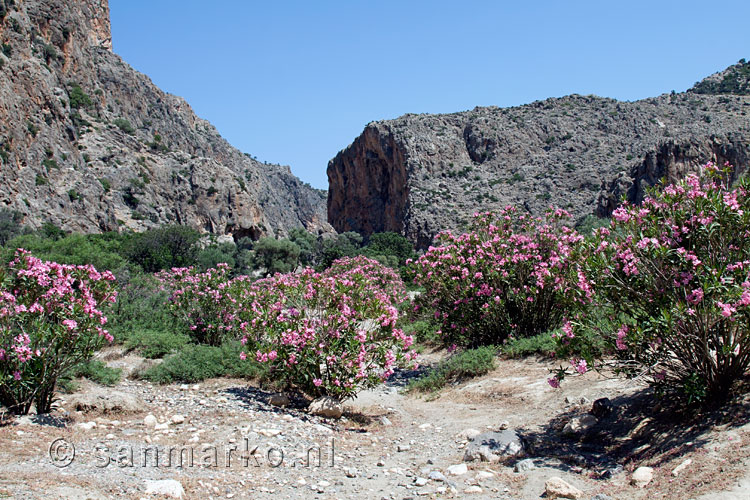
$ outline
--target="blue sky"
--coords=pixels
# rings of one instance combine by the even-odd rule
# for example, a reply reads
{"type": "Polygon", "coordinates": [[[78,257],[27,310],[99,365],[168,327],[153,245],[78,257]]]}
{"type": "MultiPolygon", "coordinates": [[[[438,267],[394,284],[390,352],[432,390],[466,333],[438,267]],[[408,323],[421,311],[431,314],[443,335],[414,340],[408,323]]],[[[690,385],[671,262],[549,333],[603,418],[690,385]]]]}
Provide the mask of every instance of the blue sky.
{"type": "Polygon", "coordinates": [[[486,105],[511,106],[572,93],[601,95],[631,101],[675,90],[683,91],[700,79],[743,58],[750,59],[750,1],[658,1],[454,1],[300,1],[110,0],[114,51],[166,91],[186,98],[198,115],[212,122],[230,143],[262,160],[289,165],[297,176],[319,188],[327,188],[326,162],[353,140],[369,121],[393,118],[406,113],[436,113],[460,111],[486,105]]]}

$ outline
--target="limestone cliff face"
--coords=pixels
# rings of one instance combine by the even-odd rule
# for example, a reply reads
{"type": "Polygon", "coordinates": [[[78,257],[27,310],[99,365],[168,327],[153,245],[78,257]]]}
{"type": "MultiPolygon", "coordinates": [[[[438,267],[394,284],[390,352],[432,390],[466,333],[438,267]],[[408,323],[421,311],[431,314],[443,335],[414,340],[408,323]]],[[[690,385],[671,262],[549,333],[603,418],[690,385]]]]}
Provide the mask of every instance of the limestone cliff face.
{"type": "Polygon", "coordinates": [[[0,79],[0,205],[23,212],[27,224],[34,226],[48,220],[68,230],[90,232],[123,228],[142,229],[169,222],[187,224],[202,231],[241,236],[283,235],[292,227],[304,227],[314,231],[329,231],[325,213],[325,193],[310,187],[292,175],[288,167],[260,163],[231,147],[210,123],[198,117],[183,99],[160,91],[145,75],[139,74],[113,53],[107,0],[0,0],[3,15],[0,26],[2,44],[0,79]]]}
{"type": "MultiPolygon", "coordinates": [[[[496,210],[511,203],[538,215],[552,205],[563,207],[579,219],[593,213],[607,217],[623,196],[636,203],[642,199],[645,188],[665,178],[672,181],[710,160],[733,163],[740,173],[747,170],[750,156],[750,95],[731,91],[744,85],[743,77],[713,76],[729,92],[709,93],[699,84],[689,92],[661,96],[634,102],[624,102],[592,96],[571,95],[511,108],[490,107],[446,115],[406,115],[394,120],[370,123],[356,140],[329,162],[328,220],[338,231],[355,230],[366,234],[386,230],[399,231],[424,249],[439,231],[462,229],[475,211],[496,210]]],[[[736,71],[743,75],[750,66],[742,62],[736,71]]]]}

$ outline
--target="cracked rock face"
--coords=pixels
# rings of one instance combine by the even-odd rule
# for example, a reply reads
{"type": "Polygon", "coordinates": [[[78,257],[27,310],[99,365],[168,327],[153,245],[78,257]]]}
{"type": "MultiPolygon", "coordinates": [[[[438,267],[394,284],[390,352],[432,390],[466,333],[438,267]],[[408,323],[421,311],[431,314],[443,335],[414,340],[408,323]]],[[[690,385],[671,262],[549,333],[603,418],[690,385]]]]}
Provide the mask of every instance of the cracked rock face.
{"type": "Polygon", "coordinates": [[[290,228],[303,227],[314,232],[330,231],[325,214],[325,193],[301,182],[284,166],[261,163],[230,146],[209,122],[198,118],[184,99],[165,93],[113,53],[107,0],[28,0],[24,2],[1,0],[4,15],[0,24],[2,43],[0,82],[0,205],[24,213],[24,223],[34,227],[48,220],[70,231],[95,232],[125,228],[140,230],[166,223],[183,223],[204,232],[256,238],[266,235],[285,235],[290,228]]]}
{"type": "Polygon", "coordinates": [[[729,162],[738,167],[737,175],[747,170],[750,157],[750,103],[745,75],[749,73],[748,64],[739,64],[705,80],[725,84],[698,85],[689,91],[626,103],[602,97],[573,95],[511,108],[486,107],[458,113],[439,115],[405,115],[394,120],[372,122],[354,142],[329,162],[328,220],[336,230],[363,232],[393,231],[402,233],[422,249],[428,246],[439,231],[463,229],[475,211],[496,210],[511,203],[539,216],[552,204],[569,210],[577,220],[591,214],[608,217],[623,196],[635,203],[643,199],[645,189],[665,178],[670,182],[698,169],[705,161],[729,162]]]}

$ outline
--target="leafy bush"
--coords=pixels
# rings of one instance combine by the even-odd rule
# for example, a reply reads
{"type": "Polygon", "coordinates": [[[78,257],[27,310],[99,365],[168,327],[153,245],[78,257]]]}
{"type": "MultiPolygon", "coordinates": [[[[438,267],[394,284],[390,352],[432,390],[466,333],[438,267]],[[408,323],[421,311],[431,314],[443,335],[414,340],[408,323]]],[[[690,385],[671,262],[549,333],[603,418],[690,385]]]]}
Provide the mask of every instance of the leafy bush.
{"type": "Polygon", "coordinates": [[[102,360],[92,359],[74,366],[59,380],[59,384],[67,392],[73,392],[77,389],[77,385],[73,380],[77,378],[84,378],[105,386],[114,386],[120,381],[122,369],[108,367],[102,360]]]}
{"type": "Polygon", "coordinates": [[[132,332],[124,343],[125,347],[129,350],[137,350],[144,357],[150,359],[160,358],[179,350],[189,343],[190,339],[187,335],[170,331],[163,329],[140,329],[132,332]]]}
{"type": "Polygon", "coordinates": [[[196,244],[199,238],[199,233],[195,230],[186,226],[172,225],[146,231],[133,236],[126,250],[126,254],[131,261],[139,263],[143,270],[147,272],[157,272],[165,269],[187,267],[195,264],[198,250],[196,244]]]}
{"type": "Polygon", "coordinates": [[[69,97],[69,101],[70,107],[74,109],[83,108],[89,108],[93,106],[93,102],[90,98],[77,83],[70,84],[69,97]]]}
{"type": "Polygon", "coordinates": [[[534,355],[546,355],[553,354],[556,349],[556,342],[552,332],[546,332],[530,337],[525,337],[508,339],[501,349],[502,353],[507,356],[513,358],[519,358],[534,355]]]}
{"type": "Polygon", "coordinates": [[[390,266],[398,268],[405,265],[407,260],[416,256],[412,243],[406,238],[399,234],[391,232],[386,232],[382,233],[376,233],[371,235],[368,243],[363,249],[362,253],[367,256],[382,262],[381,259],[388,259],[390,256],[395,262],[395,266],[390,266]]]}
{"type": "Polygon", "coordinates": [[[359,390],[377,385],[390,376],[397,364],[411,361],[416,354],[408,349],[413,340],[395,326],[398,319],[397,304],[405,300],[403,285],[399,277],[391,270],[365,257],[339,260],[325,273],[317,273],[309,268],[298,274],[281,274],[256,282],[245,291],[241,299],[252,313],[248,319],[247,332],[243,342],[256,351],[250,355],[269,367],[270,376],[313,396],[327,395],[342,399],[354,397],[359,390]]]}
{"type": "Polygon", "coordinates": [[[227,376],[251,379],[261,377],[265,371],[259,363],[240,359],[240,354],[242,346],[238,341],[218,346],[196,345],[187,345],[175,354],[165,358],[163,362],[148,369],[140,375],[140,378],[156,383],[165,384],[176,382],[193,383],[202,381],[206,379],[227,376]]]}
{"type": "Polygon", "coordinates": [[[49,413],[57,380],[74,366],[90,358],[105,340],[112,341],[112,336],[101,327],[108,321],[100,309],[103,304],[116,300],[112,285],[114,277],[110,272],[99,273],[91,266],[69,266],[39,260],[22,249],[6,269],[0,269],[0,402],[13,413],[26,414],[35,402],[38,413],[49,413]]]}
{"type": "Polygon", "coordinates": [[[116,338],[130,348],[148,347],[157,352],[160,348],[156,346],[146,346],[138,340],[150,337],[155,344],[170,345],[175,342],[165,338],[172,336],[180,336],[179,328],[170,311],[167,303],[170,293],[164,290],[162,284],[151,275],[139,274],[131,277],[124,273],[120,277],[120,289],[117,302],[109,309],[108,314],[111,321],[111,330],[116,338]]]}
{"type": "Polygon", "coordinates": [[[22,232],[23,230],[21,223],[23,216],[20,212],[4,208],[0,208],[0,245],[4,245],[11,239],[22,232]]]}
{"type": "Polygon", "coordinates": [[[203,270],[216,267],[219,264],[225,264],[234,269],[236,263],[235,256],[237,252],[237,247],[232,243],[222,243],[220,244],[215,244],[205,247],[198,253],[196,258],[198,267],[203,270]]]}
{"type": "Polygon", "coordinates": [[[561,210],[548,213],[544,220],[519,213],[509,206],[496,217],[489,213],[477,214],[468,233],[456,236],[449,232],[439,235],[440,246],[431,248],[414,263],[414,282],[426,290],[418,299],[418,305],[434,311],[435,319],[441,322],[441,334],[445,343],[462,346],[499,345],[509,336],[519,337],[530,336],[553,329],[559,325],[567,308],[578,300],[573,289],[590,287],[584,276],[576,273],[578,253],[583,238],[564,224],[569,215],[561,210]]]}
{"type": "Polygon", "coordinates": [[[48,260],[71,265],[91,265],[100,269],[110,269],[115,270],[127,265],[127,261],[122,254],[122,247],[126,237],[117,233],[106,233],[98,235],[61,235],[55,231],[53,227],[47,226],[38,232],[15,237],[6,244],[5,256],[4,260],[8,262],[17,248],[25,248],[35,255],[44,260],[48,260]]]}
{"type": "Polygon", "coordinates": [[[122,118],[118,118],[113,120],[113,124],[119,128],[123,132],[131,135],[135,133],[135,129],[128,120],[122,118]]]}
{"type": "Polygon", "coordinates": [[[496,348],[488,346],[484,346],[474,349],[470,349],[455,354],[439,363],[437,367],[430,371],[424,376],[417,379],[409,384],[408,390],[420,392],[431,392],[439,390],[449,383],[457,382],[463,380],[484,375],[495,368],[495,362],[496,348]]]}
{"type": "Polygon", "coordinates": [[[225,264],[219,264],[218,268],[212,268],[202,273],[192,268],[177,268],[159,273],[157,277],[171,293],[169,298],[170,310],[195,342],[218,346],[228,339],[238,340],[246,326],[241,321],[241,314],[247,310],[246,306],[235,298],[235,289],[246,281],[248,277],[242,276],[233,280],[229,280],[229,267],[225,264]]]}
{"type": "MultiPolygon", "coordinates": [[[[645,374],[660,391],[678,389],[691,401],[720,401],[728,395],[733,384],[750,367],[750,218],[750,183],[743,178],[734,189],[729,188],[730,166],[721,171],[711,163],[705,165],[706,179],[691,174],[682,182],[650,194],[640,206],[624,205],[614,211],[611,227],[599,229],[589,247],[589,257],[582,263],[585,272],[596,285],[593,307],[599,311],[606,311],[607,322],[592,321],[593,314],[582,314],[564,326],[564,333],[558,337],[558,355],[570,357],[574,369],[582,373],[591,367],[600,368],[604,356],[615,357],[617,371],[628,376],[645,374]]],[[[555,387],[568,371],[561,368],[550,382],[555,387]]]]}
{"type": "Polygon", "coordinates": [[[265,269],[267,275],[271,275],[277,273],[284,273],[293,271],[299,263],[300,249],[296,244],[286,239],[262,238],[253,245],[255,267],[265,269]]]}

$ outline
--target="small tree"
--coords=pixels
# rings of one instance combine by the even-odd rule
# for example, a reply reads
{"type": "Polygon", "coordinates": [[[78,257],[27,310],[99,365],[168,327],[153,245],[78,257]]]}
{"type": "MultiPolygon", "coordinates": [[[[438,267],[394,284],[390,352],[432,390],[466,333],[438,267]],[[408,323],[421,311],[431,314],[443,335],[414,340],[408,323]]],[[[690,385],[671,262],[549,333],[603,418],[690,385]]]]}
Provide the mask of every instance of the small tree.
{"type": "Polygon", "coordinates": [[[106,303],[115,301],[116,293],[113,289],[114,276],[108,271],[100,273],[92,266],[73,266],[41,261],[24,250],[19,250],[7,269],[0,269],[0,402],[14,414],[26,414],[35,402],[37,413],[47,413],[51,410],[56,382],[74,366],[89,359],[104,342],[113,340],[111,335],[102,327],[108,322],[100,308],[106,303]]]}
{"type": "Polygon", "coordinates": [[[126,251],[129,259],[138,264],[147,272],[157,272],[164,269],[187,267],[194,265],[198,251],[196,244],[200,236],[197,231],[186,226],[172,225],[150,230],[134,235],[126,251]]]}
{"type": "Polygon", "coordinates": [[[271,275],[278,272],[283,273],[289,272],[295,269],[299,263],[300,249],[298,245],[287,239],[278,239],[268,237],[259,239],[253,246],[255,268],[264,268],[267,275],[271,275]]]}
{"type": "MultiPolygon", "coordinates": [[[[585,372],[588,367],[601,367],[604,359],[615,359],[615,371],[630,376],[644,373],[660,391],[678,389],[691,401],[720,401],[727,397],[732,386],[750,367],[750,183],[744,178],[733,188],[729,188],[730,168],[722,170],[710,163],[705,166],[706,178],[691,175],[681,182],[651,193],[640,206],[625,204],[614,211],[611,227],[598,229],[580,266],[595,285],[594,306],[571,320],[558,340],[558,355],[569,357],[576,372],[585,372]]],[[[567,371],[561,368],[550,383],[557,386],[567,371]]]]}

